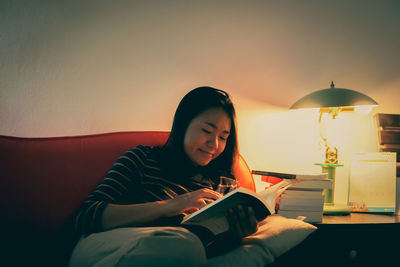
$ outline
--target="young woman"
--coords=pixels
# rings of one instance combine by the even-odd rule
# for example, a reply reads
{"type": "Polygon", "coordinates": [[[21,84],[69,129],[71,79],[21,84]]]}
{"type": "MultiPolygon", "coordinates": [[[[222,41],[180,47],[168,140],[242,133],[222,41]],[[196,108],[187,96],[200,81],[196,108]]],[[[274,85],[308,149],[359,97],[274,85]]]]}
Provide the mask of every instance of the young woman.
{"type": "Polygon", "coordinates": [[[210,201],[217,199],[237,186],[237,182],[232,173],[232,167],[238,155],[237,136],[235,110],[228,94],[221,90],[209,87],[199,87],[189,92],[181,101],[176,111],[169,139],[163,147],[153,147],[139,146],[124,153],[114,164],[105,178],[87,198],[77,213],[75,220],[76,228],[82,237],[75,248],[69,266],[129,266],[199,266],[207,264],[207,258],[224,253],[240,244],[240,239],[257,231],[257,223],[252,209],[240,206],[227,211],[226,215],[230,224],[230,231],[216,238],[205,229],[179,225],[184,215],[200,209],[210,201]]]}

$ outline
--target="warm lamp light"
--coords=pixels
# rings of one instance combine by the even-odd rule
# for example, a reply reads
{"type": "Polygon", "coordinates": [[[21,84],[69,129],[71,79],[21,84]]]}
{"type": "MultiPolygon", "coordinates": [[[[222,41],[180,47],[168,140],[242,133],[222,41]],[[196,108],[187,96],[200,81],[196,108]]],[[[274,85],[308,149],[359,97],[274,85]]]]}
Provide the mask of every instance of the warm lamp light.
{"type": "Polygon", "coordinates": [[[303,97],[293,104],[290,108],[291,109],[319,108],[320,117],[319,115],[320,134],[321,138],[324,142],[326,153],[325,163],[330,164],[338,164],[337,147],[332,148],[329,146],[328,141],[324,136],[321,126],[323,114],[326,113],[330,115],[334,120],[341,112],[354,111],[363,114],[368,114],[372,109],[379,104],[376,101],[366,95],[350,89],[340,88],[336,88],[332,80],[330,88],[319,90],[303,97]]]}
{"type": "MultiPolygon", "coordinates": [[[[323,114],[328,114],[334,119],[342,112],[353,111],[364,114],[368,114],[372,109],[378,105],[376,101],[369,97],[359,92],[350,89],[340,88],[336,88],[332,80],[330,88],[319,90],[303,97],[293,104],[289,109],[300,109],[319,108],[319,130],[320,136],[324,143],[325,149],[325,159],[324,163],[315,163],[322,167],[323,172],[328,173],[328,178],[332,179],[333,183],[333,190],[325,190],[325,205],[333,207],[334,205],[334,183],[336,167],[344,166],[338,163],[338,151],[336,147],[331,147],[323,132],[322,125],[323,114]]],[[[331,208],[332,213],[345,213],[349,212],[349,208],[347,206],[344,208],[331,208]]],[[[330,209],[324,207],[324,211],[330,209]]]]}

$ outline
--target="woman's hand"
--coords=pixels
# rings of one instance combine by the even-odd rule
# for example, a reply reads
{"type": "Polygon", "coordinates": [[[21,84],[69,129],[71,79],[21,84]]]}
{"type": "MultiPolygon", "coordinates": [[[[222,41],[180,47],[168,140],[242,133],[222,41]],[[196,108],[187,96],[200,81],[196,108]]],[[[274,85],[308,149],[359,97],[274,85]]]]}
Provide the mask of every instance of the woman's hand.
{"type": "Polygon", "coordinates": [[[227,252],[238,246],[241,242],[242,238],[250,235],[256,232],[258,228],[257,220],[255,216],[254,210],[250,207],[244,207],[241,205],[239,205],[229,210],[228,209],[225,215],[228,221],[230,227],[228,232],[225,232],[216,236],[216,239],[210,245],[206,247],[207,256],[210,257],[218,256],[227,252]]]}
{"type": "Polygon", "coordinates": [[[208,189],[200,189],[195,191],[187,193],[180,195],[173,199],[167,201],[168,208],[168,212],[165,216],[173,216],[178,215],[184,212],[189,213],[196,211],[205,206],[210,202],[222,197],[221,193],[208,189]]]}
{"type": "Polygon", "coordinates": [[[239,205],[234,208],[228,210],[225,215],[227,219],[230,226],[229,233],[230,237],[238,241],[245,237],[250,235],[256,232],[258,228],[257,221],[254,211],[252,207],[246,207],[239,205]]]}

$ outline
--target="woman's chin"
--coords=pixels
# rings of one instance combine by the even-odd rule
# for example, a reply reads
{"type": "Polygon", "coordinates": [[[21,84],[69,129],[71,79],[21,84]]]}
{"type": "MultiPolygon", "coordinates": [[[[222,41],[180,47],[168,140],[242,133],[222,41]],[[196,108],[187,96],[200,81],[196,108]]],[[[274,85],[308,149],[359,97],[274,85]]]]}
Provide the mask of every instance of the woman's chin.
{"type": "Polygon", "coordinates": [[[211,160],[209,159],[201,159],[197,160],[193,163],[198,166],[203,167],[209,164],[211,160]]]}
{"type": "Polygon", "coordinates": [[[208,165],[209,162],[199,162],[194,164],[197,166],[202,167],[203,167],[207,165],[208,165]]]}

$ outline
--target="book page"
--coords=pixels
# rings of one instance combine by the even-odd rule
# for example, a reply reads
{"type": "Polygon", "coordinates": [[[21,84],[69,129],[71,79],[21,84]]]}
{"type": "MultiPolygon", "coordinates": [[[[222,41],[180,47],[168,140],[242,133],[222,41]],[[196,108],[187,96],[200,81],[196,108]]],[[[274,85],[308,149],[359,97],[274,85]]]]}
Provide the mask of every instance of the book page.
{"type": "Polygon", "coordinates": [[[199,210],[187,216],[182,220],[181,224],[192,224],[201,225],[211,230],[214,234],[218,234],[221,230],[223,232],[228,230],[229,226],[224,214],[230,208],[240,205],[250,206],[253,208],[256,218],[260,220],[269,215],[274,213],[274,209],[270,210],[266,202],[257,193],[245,188],[237,188],[229,193],[199,210]]]}
{"type": "Polygon", "coordinates": [[[285,180],[275,185],[270,187],[260,194],[245,188],[240,187],[230,192],[222,197],[207,205],[201,209],[187,216],[182,220],[181,224],[194,224],[201,225],[211,230],[214,234],[218,234],[221,231],[227,231],[228,225],[224,213],[230,208],[235,207],[238,205],[247,205],[253,208],[256,217],[259,221],[267,216],[275,213],[275,205],[277,197],[288,187],[291,185],[291,181],[285,180]]]}
{"type": "Polygon", "coordinates": [[[270,209],[275,210],[276,201],[279,196],[280,195],[290,186],[294,183],[294,180],[286,180],[286,179],[274,185],[269,187],[263,191],[258,192],[258,193],[265,201],[270,207],[270,209]]]}

